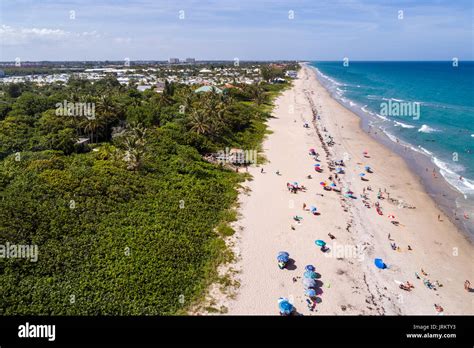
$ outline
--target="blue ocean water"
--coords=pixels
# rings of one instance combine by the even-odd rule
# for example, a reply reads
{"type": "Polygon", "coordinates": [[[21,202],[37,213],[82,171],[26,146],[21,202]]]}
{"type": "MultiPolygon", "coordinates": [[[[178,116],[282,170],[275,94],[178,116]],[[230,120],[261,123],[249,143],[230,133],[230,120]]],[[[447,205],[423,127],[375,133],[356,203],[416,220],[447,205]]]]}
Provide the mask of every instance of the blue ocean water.
{"type": "Polygon", "coordinates": [[[370,120],[369,124],[381,128],[391,140],[400,142],[429,157],[449,184],[464,195],[465,199],[472,201],[474,197],[474,62],[459,61],[458,66],[454,66],[452,61],[444,62],[349,62],[348,66],[344,66],[343,62],[313,62],[309,64],[318,70],[319,78],[335,97],[350,108],[366,114],[370,120]]]}

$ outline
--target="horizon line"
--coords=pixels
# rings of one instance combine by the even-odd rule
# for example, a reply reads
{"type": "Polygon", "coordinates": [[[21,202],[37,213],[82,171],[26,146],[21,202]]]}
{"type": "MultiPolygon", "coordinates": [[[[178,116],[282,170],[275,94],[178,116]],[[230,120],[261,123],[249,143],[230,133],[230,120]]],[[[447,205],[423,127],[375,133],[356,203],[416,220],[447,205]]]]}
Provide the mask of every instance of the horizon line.
{"type": "MultiPolygon", "coordinates": [[[[455,56],[451,59],[441,60],[437,59],[421,60],[393,60],[389,59],[385,60],[358,59],[348,60],[352,62],[451,62],[455,58],[459,61],[470,62],[474,62],[474,59],[460,59],[455,56]]],[[[167,63],[173,65],[180,65],[184,64],[189,65],[200,62],[225,62],[234,63],[235,61],[231,59],[208,59],[210,60],[202,59],[196,59],[193,63],[182,61],[175,63],[171,63],[167,60],[153,59],[138,59],[136,60],[129,60],[130,63],[135,62],[154,62],[167,63]]],[[[104,59],[102,60],[25,60],[20,63],[62,63],[66,62],[77,63],[82,63],[113,62],[111,63],[119,62],[123,62],[125,59],[104,59]]],[[[254,59],[244,60],[240,59],[239,62],[297,62],[301,63],[314,62],[342,62],[344,59],[332,60],[302,59],[254,59]]],[[[15,63],[15,60],[8,60],[4,61],[0,61],[0,64],[9,63],[15,63]]]]}

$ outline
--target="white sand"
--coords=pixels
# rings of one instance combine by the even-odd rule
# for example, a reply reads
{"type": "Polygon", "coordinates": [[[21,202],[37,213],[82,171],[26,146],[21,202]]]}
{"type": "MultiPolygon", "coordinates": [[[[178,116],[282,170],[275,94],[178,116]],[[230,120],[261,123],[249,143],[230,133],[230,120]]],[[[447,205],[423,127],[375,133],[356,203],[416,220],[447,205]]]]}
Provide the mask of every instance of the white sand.
{"type": "Polygon", "coordinates": [[[251,190],[250,195],[240,194],[241,218],[237,223],[241,229],[237,246],[241,259],[237,265],[242,270],[238,277],[241,284],[237,298],[228,304],[230,314],[278,314],[277,300],[280,296],[291,298],[298,312],[306,315],[329,314],[435,314],[434,302],[444,307],[444,314],[473,314],[473,293],[465,292],[463,284],[469,278],[474,286],[473,247],[446,218],[441,222],[436,221],[438,214],[442,214],[422,188],[417,177],[409,172],[403,160],[372,139],[359,128],[359,118],[332,99],[316,79],[313,69],[304,66],[292,89],[285,92],[277,100],[274,116],[267,124],[272,132],[264,143],[265,155],[269,162],[263,166],[266,173],[260,174],[260,167],[250,169],[254,180],[246,183],[251,190]],[[319,183],[328,179],[329,174],[326,156],[312,123],[312,113],[305,91],[311,96],[321,117],[319,124],[320,132],[333,135],[336,145],[329,148],[333,159],[341,159],[346,152],[350,157],[342,180],[349,185],[359,199],[343,201],[341,195],[323,190],[319,183]],[[320,275],[320,301],[313,313],[306,306],[302,280],[304,266],[312,263],[320,275]],[[373,191],[368,195],[372,203],[377,201],[376,194],[379,188],[386,188],[391,197],[400,199],[417,209],[400,208],[386,200],[379,200],[385,215],[379,216],[373,208],[367,209],[359,196],[366,185],[372,185],[373,191]],[[286,250],[295,261],[296,270],[278,269],[276,253],[286,250]],[[427,272],[431,281],[437,280],[444,285],[435,291],[428,289],[415,276],[415,271],[421,275],[420,267],[427,272]],[[308,148],[314,148],[321,154],[320,159],[324,172],[320,175],[313,170],[314,160],[308,154],[308,148]],[[285,183],[295,181],[308,187],[307,192],[289,193],[285,183]],[[313,242],[317,239],[324,239],[333,250],[324,255],[313,242]],[[357,176],[369,164],[376,172],[367,175],[370,181],[365,183],[357,176]],[[411,292],[401,291],[396,282],[409,280],[415,287],[411,292]],[[382,258],[391,268],[379,271],[374,265],[374,257],[382,258]],[[301,208],[303,203],[316,206],[321,215],[316,217],[301,208]],[[402,248],[400,252],[391,249],[387,234],[402,248]],[[394,214],[401,225],[397,227],[390,223],[387,214],[394,214]],[[291,218],[295,215],[304,216],[300,226],[291,218]],[[363,150],[368,150],[371,158],[367,159],[362,156],[363,150]],[[336,253],[338,245],[346,248],[346,252],[336,253]],[[303,121],[311,124],[309,129],[303,128],[303,121]],[[330,241],[328,231],[337,237],[330,241]],[[295,284],[292,277],[300,277],[295,284]],[[322,132],[323,127],[327,127],[328,133],[322,132]],[[314,179],[305,179],[309,173],[314,179]],[[407,251],[407,245],[412,247],[413,251],[407,251]],[[274,174],[279,169],[281,176],[274,174]],[[322,193],[324,198],[315,194],[322,193]]]}

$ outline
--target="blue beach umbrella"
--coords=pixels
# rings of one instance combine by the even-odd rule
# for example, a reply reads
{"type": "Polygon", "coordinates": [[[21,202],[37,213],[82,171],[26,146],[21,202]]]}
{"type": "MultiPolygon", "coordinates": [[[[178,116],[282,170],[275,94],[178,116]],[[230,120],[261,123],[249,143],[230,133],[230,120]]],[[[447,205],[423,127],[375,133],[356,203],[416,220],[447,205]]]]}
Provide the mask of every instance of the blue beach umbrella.
{"type": "Polygon", "coordinates": [[[363,177],[364,175],[365,177],[365,173],[360,173],[359,176],[363,177]]]}
{"type": "Polygon", "coordinates": [[[365,166],[366,171],[367,170],[371,169],[371,167],[369,166],[365,166]]]}
{"type": "Polygon", "coordinates": [[[317,211],[317,208],[315,206],[311,206],[310,209],[311,212],[316,211],[317,211]]]}
{"type": "Polygon", "coordinates": [[[305,291],[305,295],[311,298],[316,297],[317,295],[315,290],[313,289],[309,289],[305,291]]]}
{"type": "Polygon", "coordinates": [[[313,271],[308,271],[304,272],[304,278],[312,279],[316,279],[317,278],[317,274],[313,271]]]}
{"type": "Polygon", "coordinates": [[[319,167],[320,165],[321,164],[317,163],[313,165],[316,167],[319,167]]]}
{"type": "Polygon", "coordinates": [[[332,187],[336,187],[336,185],[333,181],[330,185],[332,187]]]}
{"type": "Polygon", "coordinates": [[[303,284],[305,288],[305,289],[314,288],[316,287],[316,281],[314,279],[308,278],[304,278],[303,280],[303,284]]]}
{"type": "Polygon", "coordinates": [[[326,244],[327,243],[322,240],[317,240],[316,239],[315,244],[322,247],[326,245],[326,244]]]}
{"type": "Polygon", "coordinates": [[[280,262],[288,262],[289,258],[289,253],[282,251],[283,252],[279,252],[277,256],[277,260],[280,262]]]}
{"type": "Polygon", "coordinates": [[[305,268],[306,271],[315,271],[315,267],[312,265],[306,265],[305,268]]]}
{"type": "Polygon", "coordinates": [[[382,259],[376,258],[375,260],[374,258],[374,263],[376,267],[380,269],[384,269],[387,268],[386,264],[384,263],[382,259]]]}
{"type": "Polygon", "coordinates": [[[289,301],[288,299],[284,298],[280,298],[278,303],[280,312],[287,315],[291,314],[292,310],[293,310],[293,306],[289,301]]]}

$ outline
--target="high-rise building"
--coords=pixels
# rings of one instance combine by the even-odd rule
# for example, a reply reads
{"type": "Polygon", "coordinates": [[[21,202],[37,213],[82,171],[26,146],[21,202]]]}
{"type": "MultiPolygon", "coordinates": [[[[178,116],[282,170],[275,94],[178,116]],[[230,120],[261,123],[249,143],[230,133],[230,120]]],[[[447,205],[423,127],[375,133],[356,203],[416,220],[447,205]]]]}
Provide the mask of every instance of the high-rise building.
{"type": "Polygon", "coordinates": [[[169,58],[169,63],[172,64],[178,64],[179,62],[179,58],[169,58]]]}
{"type": "Polygon", "coordinates": [[[195,63],[195,58],[186,58],[186,63],[193,64],[195,63]]]}

